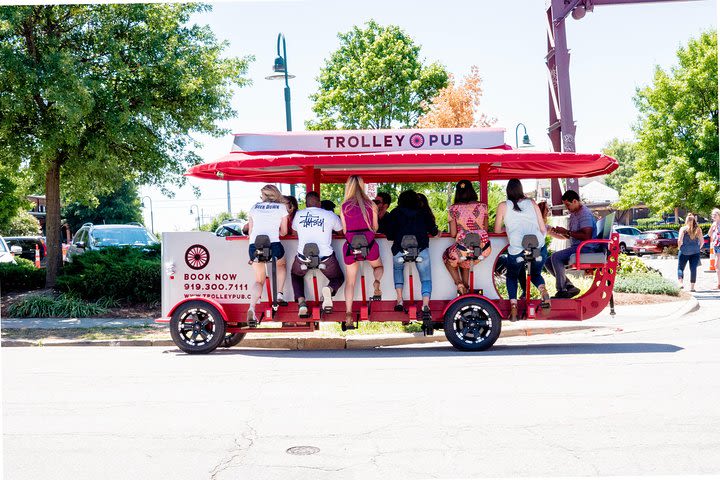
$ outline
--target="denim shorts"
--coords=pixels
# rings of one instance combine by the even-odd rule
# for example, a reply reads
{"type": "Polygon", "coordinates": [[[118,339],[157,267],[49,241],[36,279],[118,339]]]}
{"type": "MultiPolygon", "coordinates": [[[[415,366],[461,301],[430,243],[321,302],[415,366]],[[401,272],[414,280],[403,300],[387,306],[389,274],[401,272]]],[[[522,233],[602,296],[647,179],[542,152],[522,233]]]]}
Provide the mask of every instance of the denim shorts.
{"type": "MultiPolygon", "coordinates": [[[[277,260],[284,258],[285,252],[283,245],[279,242],[272,242],[270,245],[271,249],[271,256],[277,260]]],[[[255,257],[256,248],[254,243],[249,244],[249,255],[250,261],[254,261],[255,257]]]]}

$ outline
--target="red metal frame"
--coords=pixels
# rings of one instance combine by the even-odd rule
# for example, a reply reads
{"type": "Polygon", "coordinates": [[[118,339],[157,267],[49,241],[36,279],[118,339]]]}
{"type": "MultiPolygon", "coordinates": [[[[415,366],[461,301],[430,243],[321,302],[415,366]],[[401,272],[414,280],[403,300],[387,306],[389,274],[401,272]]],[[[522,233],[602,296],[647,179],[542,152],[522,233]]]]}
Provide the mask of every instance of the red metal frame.
{"type": "MultiPolygon", "coordinates": [[[[186,175],[204,178],[261,182],[305,183],[307,189],[319,191],[321,183],[344,183],[350,174],[361,174],[366,182],[400,182],[456,181],[462,178],[479,179],[481,200],[487,203],[487,181],[514,178],[558,178],[595,176],[612,172],[618,167],[617,160],[604,155],[556,152],[513,151],[507,145],[499,148],[481,149],[398,151],[370,153],[318,153],[282,152],[273,154],[233,152],[216,161],[192,167],[186,175]]],[[[618,262],[619,235],[613,234],[610,240],[590,240],[580,244],[574,268],[594,270],[593,286],[582,297],[573,299],[553,299],[551,313],[537,308],[535,319],[582,320],[596,315],[609,303],[618,262]],[[580,262],[580,249],[590,243],[608,244],[607,264],[584,264],[580,262]]],[[[344,302],[335,302],[333,313],[321,315],[316,277],[314,283],[315,298],[312,318],[299,319],[296,302],[280,308],[274,316],[262,321],[285,322],[301,325],[281,328],[260,326],[254,329],[242,328],[248,304],[223,304],[203,298],[185,299],[171,310],[170,315],[181,305],[191,300],[203,300],[218,308],[227,324],[229,333],[272,332],[313,332],[318,321],[344,322],[344,302]]],[[[395,301],[373,301],[370,312],[363,267],[361,271],[361,293],[360,320],[379,321],[403,321],[403,315],[394,311],[395,301]]],[[[474,291],[474,273],[471,269],[470,275],[471,293],[449,300],[430,300],[430,310],[445,315],[450,307],[462,298],[477,298],[487,301],[502,318],[507,318],[510,308],[510,300],[492,300],[474,291]]],[[[410,320],[415,320],[414,278],[410,271],[410,320]]],[[[518,308],[537,307],[541,301],[525,298],[518,301],[518,308]]],[[[239,237],[225,237],[233,241],[239,237]]]]}

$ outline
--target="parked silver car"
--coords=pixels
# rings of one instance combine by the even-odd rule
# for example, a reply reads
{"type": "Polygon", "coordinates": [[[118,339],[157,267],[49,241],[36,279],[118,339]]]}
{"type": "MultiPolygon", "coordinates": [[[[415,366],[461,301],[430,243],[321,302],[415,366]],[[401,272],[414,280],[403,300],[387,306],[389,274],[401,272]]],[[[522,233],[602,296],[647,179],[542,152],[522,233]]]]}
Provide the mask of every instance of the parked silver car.
{"type": "Polygon", "coordinates": [[[633,247],[642,233],[639,229],[630,226],[615,225],[613,228],[613,232],[619,233],[620,237],[620,248],[621,252],[626,254],[633,253],[633,247]]]}
{"type": "Polygon", "coordinates": [[[22,254],[22,248],[17,246],[8,247],[4,239],[0,236],[0,263],[11,263],[16,264],[14,256],[22,254]]]}
{"type": "Polygon", "coordinates": [[[140,224],[118,224],[94,225],[90,223],[85,223],[82,228],[77,231],[68,250],[68,261],[71,261],[72,257],[83,253],[89,250],[96,250],[111,246],[126,246],[145,247],[158,244],[159,242],[155,236],[149,232],[140,224]]]}

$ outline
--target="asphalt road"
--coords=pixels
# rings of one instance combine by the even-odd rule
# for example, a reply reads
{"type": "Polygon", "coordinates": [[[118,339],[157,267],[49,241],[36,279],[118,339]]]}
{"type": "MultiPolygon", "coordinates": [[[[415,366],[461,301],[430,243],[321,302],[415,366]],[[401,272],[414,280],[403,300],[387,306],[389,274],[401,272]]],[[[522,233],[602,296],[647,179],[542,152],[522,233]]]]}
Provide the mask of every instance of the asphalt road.
{"type": "Polygon", "coordinates": [[[718,296],[702,300],[700,310],[681,319],[628,323],[611,330],[501,339],[490,352],[466,355],[444,345],[337,351],[281,351],[234,349],[205,356],[187,356],[173,348],[55,348],[2,348],[4,472],[7,479],[251,479],[442,478],[540,476],[707,474],[720,472],[720,317],[718,296]],[[299,450],[303,455],[287,453],[293,447],[313,447],[299,450]]]}

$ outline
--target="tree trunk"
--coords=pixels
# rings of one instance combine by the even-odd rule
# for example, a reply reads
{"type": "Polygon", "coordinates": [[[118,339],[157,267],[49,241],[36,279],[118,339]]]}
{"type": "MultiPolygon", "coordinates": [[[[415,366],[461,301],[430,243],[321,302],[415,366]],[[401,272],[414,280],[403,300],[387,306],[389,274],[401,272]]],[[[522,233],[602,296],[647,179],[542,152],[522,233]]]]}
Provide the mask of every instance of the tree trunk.
{"type": "Polygon", "coordinates": [[[47,255],[46,278],[46,288],[54,288],[59,267],[62,261],[62,253],[60,231],[60,164],[59,159],[53,160],[46,173],[46,183],[45,187],[46,201],[46,237],[47,255]]]}

